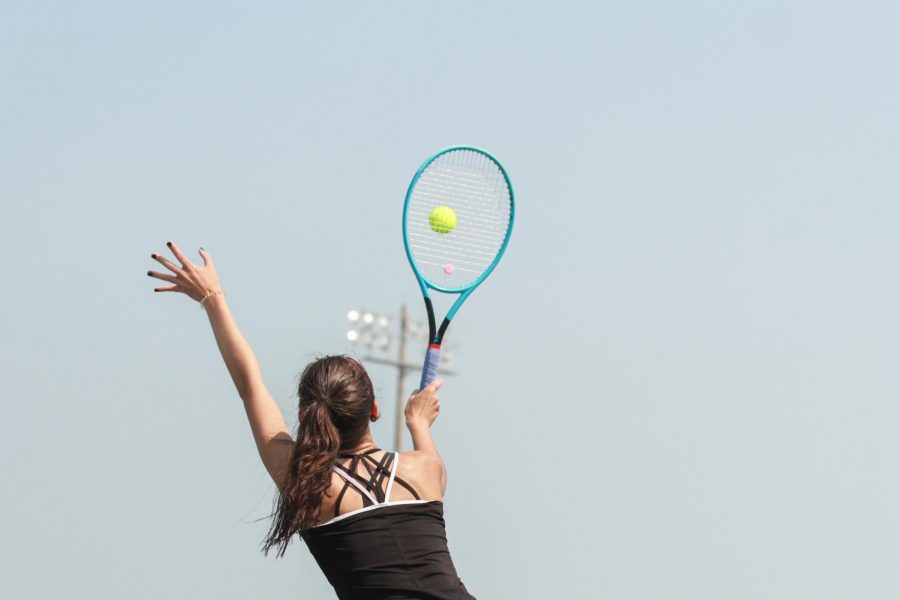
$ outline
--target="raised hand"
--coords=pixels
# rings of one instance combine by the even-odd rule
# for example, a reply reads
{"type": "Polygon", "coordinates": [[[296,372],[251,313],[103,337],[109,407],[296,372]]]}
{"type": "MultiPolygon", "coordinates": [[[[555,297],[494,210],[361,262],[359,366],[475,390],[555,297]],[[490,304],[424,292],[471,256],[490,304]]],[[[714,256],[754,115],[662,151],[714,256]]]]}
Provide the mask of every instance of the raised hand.
{"type": "Polygon", "coordinates": [[[151,257],[165,267],[171,273],[164,273],[148,270],[147,275],[171,284],[172,285],[154,288],[154,292],[180,292],[197,301],[202,301],[223,292],[210,254],[202,248],[198,251],[204,263],[200,265],[191,262],[173,242],[168,242],[167,245],[174,255],[180,266],[158,253],[152,253],[151,257]]]}
{"type": "Polygon", "coordinates": [[[424,424],[430,427],[436,419],[440,410],[440,400],[437,391],[443,384],[443,380],[435,380],[423,389],[414,393],[408,400],[405,410],[406,421],[408,426],[413,427],[420,424],[424,424]]]}

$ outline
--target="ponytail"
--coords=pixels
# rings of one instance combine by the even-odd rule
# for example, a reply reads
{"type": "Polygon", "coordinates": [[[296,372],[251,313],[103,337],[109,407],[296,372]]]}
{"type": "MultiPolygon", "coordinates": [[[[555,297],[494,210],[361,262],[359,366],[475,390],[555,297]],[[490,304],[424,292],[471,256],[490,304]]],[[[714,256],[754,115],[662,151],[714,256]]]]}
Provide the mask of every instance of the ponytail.
{"type": "Polygon", "coordinates": [[[354,444],[367,429],[366,405],[370,411],[373,398],[371,382],[361,365],[349,357],[336,356],[322,358],[308,365],[301,376],[299,391],[300,398],[298,431],[284,482],[278,498],[271,528],[263,545],[264,554],[277,547],[276,557],[283,556],[289,542],[293,535],[318,523],[320,519],[320,504],[331,483],[334,465],[343,443],[354,444]]]}

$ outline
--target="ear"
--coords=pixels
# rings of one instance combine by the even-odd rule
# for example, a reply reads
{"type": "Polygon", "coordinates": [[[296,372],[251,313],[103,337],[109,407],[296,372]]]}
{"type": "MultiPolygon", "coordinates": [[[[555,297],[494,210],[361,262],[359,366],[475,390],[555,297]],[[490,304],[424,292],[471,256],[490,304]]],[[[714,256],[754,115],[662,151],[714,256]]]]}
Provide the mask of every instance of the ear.
{"type": "Polygon", "coordinates": [[[377,421],[381,416],[380,411],[377,401],[378,400],[374,400],[372,406],[371,414],[370,419],[373,422],[377,421]]]}

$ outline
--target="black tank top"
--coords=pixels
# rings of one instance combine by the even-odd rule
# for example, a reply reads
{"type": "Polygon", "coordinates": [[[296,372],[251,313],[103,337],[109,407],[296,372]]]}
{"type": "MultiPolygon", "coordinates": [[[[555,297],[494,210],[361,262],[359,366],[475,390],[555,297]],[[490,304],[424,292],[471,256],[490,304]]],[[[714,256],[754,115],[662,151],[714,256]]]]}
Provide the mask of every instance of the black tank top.
{"type": "Polygon", "coordinates": [[[398,457],[397,453],[385,453],[379,462],[372,455],[378,448],[359,454],[338,456],[352,459],[348,468],[336,463],[334,470],[346,482],[335,503],[335,518],[321,525],[306,530],[300,533],[340,600],[474,600],[457,575],[448,550],[443,515],[443,503],[439,501],[422,501],[410,485],[396,476],[398,457]],[[346,492],[351,489],[362,496],[364,507],[339,516],[340,503],[346,492]],[[417,500],[389,502],[391,489],[395,483],[407,488],[417,500]],[[358,472],[360,466],[369,475],[368,479],[358,472]]]}

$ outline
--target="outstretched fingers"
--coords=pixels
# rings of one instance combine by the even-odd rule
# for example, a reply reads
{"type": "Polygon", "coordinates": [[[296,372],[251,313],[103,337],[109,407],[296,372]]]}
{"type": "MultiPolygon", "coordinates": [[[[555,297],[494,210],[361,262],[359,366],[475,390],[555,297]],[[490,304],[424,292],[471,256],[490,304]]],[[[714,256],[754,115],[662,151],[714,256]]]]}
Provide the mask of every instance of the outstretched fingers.
{"type": "Polygon", "coordinates": [[[153,271],[147,271],[147,276],[158,279],[172,284],[174,285],[154,288],[154,292],[171,292],[180,291],[178,283],[178,277],[153,271]]]}
{"type": "Polygon", "coordinates": [[[222,289],[210,254],[204,249],[200,247],[199,254],[203,262],[193,262],[187,258],[180,248],[171,240],[166,244],[177,260],[172,261],[158,253],[151,254],[151,258],[166,268],[168,272],[147,271],[147,275],[173,285],[158,288],[154,291],[170,291],[182,293],[197,301],[201,301],[213,294],[221,293],[222,289]]]}
{"type": "Polygon", "coordinates": [[[198,252],[203,260],[204,266],[213,266],[213,261],[211,256],[205,249],[201,247],[198,252]]]}
{"type": "Polygon", "coordinates": [[[181,264],[183,270],[186,270],[193,266],[193,264],[182,252],[177,246],[174,242],[168,241],[167,245],[181,264]]]}
{"type": "Polygon", "coordinates": [[[153,271],[148,271],[147,274],[150,277],[156,278],[161,280],[175,284],[177,283],[177,277],[153,271]]]}
{"type": "Polygon", "coordinates": [[[151,257],[173,273],[177,275],[181,273],[182,269],[166,258],[160,254],[156,253],[152,253],[151,257]]]}

